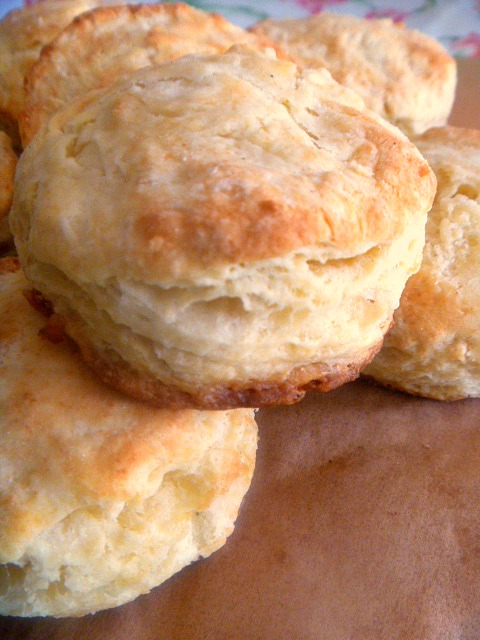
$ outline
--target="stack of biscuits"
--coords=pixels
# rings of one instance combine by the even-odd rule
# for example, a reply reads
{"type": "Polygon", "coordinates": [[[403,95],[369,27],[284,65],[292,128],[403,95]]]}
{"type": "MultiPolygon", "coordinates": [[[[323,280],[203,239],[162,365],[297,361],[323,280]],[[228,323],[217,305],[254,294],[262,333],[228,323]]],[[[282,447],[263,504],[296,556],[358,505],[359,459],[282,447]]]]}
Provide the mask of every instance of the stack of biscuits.
{"type": "Polygon", "coordinates": [[[256,409],[299,402],[309,390],[327,392],[366,373],[379,382],[422,395],[426,386],[407,379],[428,377],[428,396],[449,399],[479,395],[479,338],[475,320],[478,273],[474,224],[479,215],[480,137],[445,126],[455,95],[456,70],[454,60],[433,39],[383,20],[367,21],[324,14],[300,21],[266,21],[246,31],[219,17],[182,4],[125,5],[46,0],[9,13],[0,24],[0,70],[2,133],[0,213],[7,229],[0,269],[1,345],[0,406],[0,613],[17,616],[80,616],[134,600],[200,556],[207,556],[226,542],[253,476],[257,441],[256,409]],[[455,281],[457,318],[438,338],[438,326],[421,327],[435,296],[447,301],[449,286],[433,275],[435,269],[455,281]],[[472,171],[462,170],[467,148],[472,171]],[[9,71],[22,59],[16,80],[9,71]],[[463,383],[451,383],[461,370],[463,383]]]}

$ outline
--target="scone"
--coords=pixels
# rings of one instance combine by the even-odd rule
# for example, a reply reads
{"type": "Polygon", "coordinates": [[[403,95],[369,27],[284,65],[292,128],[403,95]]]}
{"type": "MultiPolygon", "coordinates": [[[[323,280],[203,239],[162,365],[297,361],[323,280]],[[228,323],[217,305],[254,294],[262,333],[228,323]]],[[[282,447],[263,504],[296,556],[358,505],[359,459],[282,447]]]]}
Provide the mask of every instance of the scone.
{"type": "Polygon", "coordinates": [[[8,218],[8,213],[11,205],[13,194],[14,177],[17,161],[17,157],[13,149],[10,137],[4,132],[0,130],[0,250],[12,242],[12,236],[9,229],[8,218]]]}
{"type": "Polygon", "coordinates": [[[11,136],[16,148],[21,147],[18,129],[18,117],[23,104],[23,84],[26,73],[37,59],[43,46],[47,44],[77,15],[100,4],[105,4],[109,0],[43,0],[39,2],[34,2],[9,12],[0,21],[0,127],[11,136]]]}
{"type": "Polygon", "coordinates": [[[56,38],[42,52],[39,59],[26,76],[24,109],[20,115],[20,132],[24,147],[49,115],[78,95],[83,94],[89,90],[107,86],[123,74],[148,65],[166,62],[189,53],[218,53],[226,50],[235,43],[244,43],[254,47],[262,47],[267,44],[266,38],[248,32],[216,14],[210,14],[181,3],[152,5],[129,5],[100,7],[78,17],[56,38]]]}
{"type": "Polygon", "coordinates": [[[438,191],[426,225],[426,242],[421,269],[408,282],[395,315],[395,325],[385,340],[384,346],[366,372],[378,382],[415,394],[441,400],[453,400],[480,396],[480,131],[449,127],[430,130],[415,140],[416,144],[429,162],[438,179],[438,191]]]}
{"type": "Polygon", "coordinates": [[[253,26],[251,31],[266,36],[283,48],[298,64],[315,68],[326,66],[336,80],[358,92],[369,107],[411,136],[422,132],[431,127],[445,125],[451,111],[455,95],[457,73],[455,61],[437,40],[389,19],[369,19],[322,12],[306,18],[281,20],[269,19],[253,26]]]}
{"type": "Polygon", "coordinates": [[[379,349],[408,277],[418,268],[424,241],[424,224],[435,193],[435,176],[414,145],[400,132],[364,108],[361,98],[337,84],[327,71],[299,71],[292,62],[277,59],[270,49],[265,54],[236,46],[224,54],[184,56],[167,64],[141,69],[111,88],[80,98],[54,114],[26,148],[18,164],[10,223],[28,279],[52,305],[85,357],[102,378],[127,393],[160,406],[221,409],[295,402],[310,388],[328,390],[354,378],[379,349]]]}
{"type": "Polygon", "coordinates": [[[56,343],[39,335],[45,320],[26,300],[22,292],[28,285],[14,258],[0,260],[0,513],[0,614],[19,616],[77,616],[122,604],[155,587],[198,557],[207,556],[224,544],[232,530],[242,500],[250,485],[256,453],[257,430],[252,411],[244,408],[228,412],[210,412],[157,410],[119,394],[96,379],[67,341],[56,343]]]}

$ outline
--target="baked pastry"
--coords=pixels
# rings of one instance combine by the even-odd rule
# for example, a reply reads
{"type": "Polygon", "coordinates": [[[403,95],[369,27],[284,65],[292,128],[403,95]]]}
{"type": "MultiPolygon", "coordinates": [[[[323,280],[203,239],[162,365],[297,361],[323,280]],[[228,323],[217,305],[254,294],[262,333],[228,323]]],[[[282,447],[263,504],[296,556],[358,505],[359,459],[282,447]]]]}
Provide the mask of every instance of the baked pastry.
{"type": "Polygon", "coordinates": [[[387,336],[383,348],[366,372],[378,382],[415,394],[441,400],[453,400],[480,396],[480,240],[480,131],[451,127],[444,127],[430,130],[415,140],[416,144],[429,162],[438,179],[438,191],[426,225],[426,242],[421,269],[408,282],[395,315],[395,326],[387,336]]]}
{"type": "Polygon", "coordinates": [[[20,147],[18,127],[18,118],[23,102],[23,87],[24,77],[31,66],[37,59],[43,46],[47,44],[77,15],[100,4],[104,4],[109,0],[43,0],[39,2],[34,2],[10,11],[0,21],[0,127],[10,135],[16,148],[20,147]]]}
{"type": "Polygon", "coordinates": [[[4,132],[0,130],[0,249],[12,242],[12,236],[9,229],[8,220],[8,215],[13,195],[14,175],[17,162],[17,157],[13,149],[10,137],[4,132]]]}
{"type": "Polygon", "coordinates": [[[420,134],[430,127],[445,125],[453,105],[457,77],[456,62],[437,40],[416,30],[406,28],[403,23],[395,23],[390,19],[371,19],[322,12],[306,18],[281,20],[269,19],[252,26],[252,31],[267,37],[280,46],[299,64],[315,68],[326,66],[335,79],[358,92],[369,107],[400,128],[408,135],[420,134]]]}
{"type": "Polygon", "coordinates": [[[100,7],[80,16],[64,29],[42,52],[39,59],[26,76],[24,108],[20,116],[20,131],[23,144],[27,144],[40,126],[56,109],[89,90],[108,86],[123,74],[148,65],[166,62],[189,53],[218,53],[226,50],[235,43],[244,43],[254,47],[262,47],[268,44],[265,37],[255,35],[231,23],[220,15],[207,13],[182,3],[173,4],[129,5],[100,7]]]}
{"type": "Polygon", "coordinates": [[[129,604],[103,614],[72,620],[0,619],[3,640],[130,640],[203,640],[207,639],[316,640],[477,640],[480,636],[480,622],[477,615],[480,584],[478,533],[480,522],[480,402],[441,403],[393,392],[357,381],[329,394],[312,394],[300,405],[263,410],[257,413],[260,437],[255,476],[235,530],[226,547],[205,562],[196,563],[154,591],[129,604]]]}
{"type": "Polygon", "coordinates": [[[379,348],[408,277],[418,268],[424,240],[424,223],[435,193],[435,176],[414,145],[400,132],[363,107],[360,97],[337,84],[327,71],[300,70],[291,62],[277,59],[274,53],[235,47],[224,54],[184,56],[167,64],[141,69],[110,88],[79,98],[54,114],[28,145],[19,162],[10,220],[20,258],[30,281],[52,304],[86,359],[105,380],[132,395],[162,406],[220,409],[295,402],[310,388],[328,390],[354,378],[379,348]]]}
{"type": "Polygon", "coordinates": [[[39,335],[45,318],[30,306],[21,292],[28,286],[14,258],[0,260],[1,357],[0,396],[0,611],[3,615],[26,616],[77,616],[122,604],[151,589],[200,556],[207,556],[224,544],[233,527],[240,505],[249,486],[254,468],[257,432],[252,410],[242,409],[226,412],[210,412],[157,410],[123,396],[99,382],[67,341],[55,343],[39,335]]]}

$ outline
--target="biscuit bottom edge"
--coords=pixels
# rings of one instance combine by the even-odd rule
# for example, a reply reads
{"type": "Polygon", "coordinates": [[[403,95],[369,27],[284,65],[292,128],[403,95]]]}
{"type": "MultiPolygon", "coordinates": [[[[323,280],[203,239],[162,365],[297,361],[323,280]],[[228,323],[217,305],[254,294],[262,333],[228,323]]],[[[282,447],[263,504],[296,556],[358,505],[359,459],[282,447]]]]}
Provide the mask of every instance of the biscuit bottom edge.
{"type": "Polygon", "coordinates": [[[349,363],[340,362],[328,363],[320,362],[294,367],[286,375],[263,380],[233,381],[226,384],[199,385],[195,390],[185,390],[174,384],[167,384],[159,380],[151,374],[135,370],[112,349],[107,346],[99,348],[82,335],[81,339],[67,328],[67,332],[76,344],[86,362],[104,382],[131,397],[148,403],[159,408],[210,410],[225,410],[239,408],[258,408],[275,405],[290,405],[302,400],[309,391],[328,392],[358,378],[361,372],[373,359],[380,349],[383,341],[366,350],[349,363]]]}

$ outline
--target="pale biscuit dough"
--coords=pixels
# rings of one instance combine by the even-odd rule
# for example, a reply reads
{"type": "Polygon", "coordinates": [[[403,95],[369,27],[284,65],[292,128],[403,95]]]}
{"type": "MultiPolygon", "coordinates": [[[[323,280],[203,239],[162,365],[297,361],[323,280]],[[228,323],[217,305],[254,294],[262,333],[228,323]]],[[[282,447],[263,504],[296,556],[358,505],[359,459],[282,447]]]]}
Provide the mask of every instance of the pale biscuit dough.
{"type": "Polygon", "coordinates": [[[452,400],[480,396],[480,131],[449,127],[429,130],[415,141],[429,162],[438,179],[438,192],[426,225],[426,243],[421,269],[407,283],[399,308],[395,314],[395,325],[385,340],[384,347],[366,372],[378,382],[415,394],[441,400],[452,400]]]}
{"type": "Polygon", "coordinates": [[[2,248],[12,242],[12,237],[8,223],[8,214],[11,204],[13,193],[14,178],[17,161],[17,156],[13,150],[11,138],[4,132],[0,130],[0,247],[2,248]]]}
{"type": "Polygon", "coordinates": [[[28,304],[22,292],[28,286],[16,260],[9,258],[0,261],[0,510],[0,614],[20,616],[78,616],[122,604],[155,587],[189,563],[220,548],[233,529],[238,510],[252,478],[256,452],[257,430],[252,410],[240,409],[227,412],[210,412],[157,410],[120,395],[97,379],[67,342],[54,343],[39,335],[45,319],[28,304]]]}
{"type": "Polygon", "coordinates": [[[100,7],[78,17],[46,47],[26,77],[24,107],[20,116],[20,131],[23,145],[27,144],[48,116],[75,97],[88,91],[110,85],[121,75],[145,66],[165,62],[189,53],[220,53],[237,43],[244,43],[254,47],[262,47],[269,44],[265,37],[250,33],[228,21],[219,15],[206,13],[182,3],[153,5],[128,5],[109,7],[100,7]]]}
{"type": "Polygon", "coordinates": [[[111,88],[78,99],[54,114],[29,144],[19,162],[10,221],[19,253],[29,279],[53,304],[90,363],[108,381],[131,394],[161,405],[222,408],[296,402],[312,387],[327,390],[355,377],[379,348],[408,277],[419,267],[424,240],[424,223],[435,192],[435,176],[412,143],[396,129],[365,108],[360,98],[334,81],[327,71],[299,70],[292,62],[276,59],[272,51],[265,54],[237,47],[224,54],[185,56],[165,65],[141,69],[111,88]]]}
{"type": "Polygon", "coordinates": [[[436,40],[424,34],[387,19],[371,19],[321,12],[306,18],[281,20],[269,19],[253,26],[252,31],[267,37],[277,44],[299,64],[314,68],[327,67],[335,79],[358,92],[369,107],[400,128],[409,136],[421,133],[430,127],[445,125],[453,105],[457,79],[456,62],[436,40]]]}
{"type": "Polygon", "coordinates": [[[18,129],[18,117],[23,104],[23,85],[25,75],[37,59],[43,46],[47,45],[75,16],[100,4],[105,4],[108,0],[44,0],[35,2],[9,12],[0,21],[0,127],[11,136],[16,148],[21,147],[18,129]]]}

